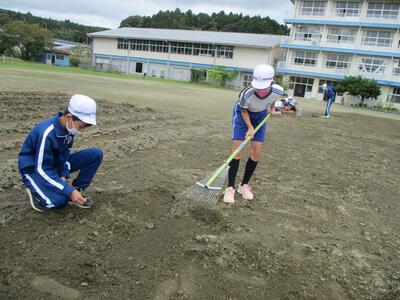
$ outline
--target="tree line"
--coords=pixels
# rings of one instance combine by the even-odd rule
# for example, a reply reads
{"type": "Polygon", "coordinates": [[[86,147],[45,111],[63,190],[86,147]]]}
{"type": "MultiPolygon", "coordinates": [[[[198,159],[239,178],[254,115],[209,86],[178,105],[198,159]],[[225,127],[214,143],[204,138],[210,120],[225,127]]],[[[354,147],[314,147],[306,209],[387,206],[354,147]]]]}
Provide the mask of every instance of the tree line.
{"type": "Polygon", "coordinates": [[[266,34],[289,35],[290,29],[285,25],[279,24],[278,22],[268,17],[255,16],[251,17],[247,15],[232,13],[227,14],[223,11],[209,15],[205,13],[201,13],[195,14],[190,10],[183,12],[179,9],[174,10],[160,11],[152,16],[142,16],[136,15],[130,16],[120,22],[120,27],[132,27],[155,28],[181,29],[192,30],[217,31],[266,34]]]}
{"type": "Polygon", "coordinates": [[[95,32],[105,30],[108,28],[89,26],[83,25],[76,23],[69,21],[71,20],[60,21],[54,20],[50,18],[45,18],[34,16],[30,13],[26,13],[16,12],[8,10],[0,9],[0,28],[4,28],[6,24],[16,21],[19,21],[34,25],[37,25],[37,27],[47,29],[52,35],[55,38],[82,43],[86,43],[86,37],[87,33],[95,32]]]}

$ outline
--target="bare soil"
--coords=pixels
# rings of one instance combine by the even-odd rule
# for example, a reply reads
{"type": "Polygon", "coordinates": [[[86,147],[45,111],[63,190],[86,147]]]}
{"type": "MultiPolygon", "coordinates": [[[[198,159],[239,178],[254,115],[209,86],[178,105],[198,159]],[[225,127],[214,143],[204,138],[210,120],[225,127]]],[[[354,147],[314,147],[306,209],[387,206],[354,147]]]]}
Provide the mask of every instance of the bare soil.
{"type": "MultiPolygon", "coordinates": [[[[110,99],[98,100],[98,126],[90,129],[77,139],[76,148],[96,146],[104,150],[105,160],[88,192],[95,200],[95,206],[90,211],[71,207],[40,214],[30,208],[17,172],[17,155],[26,135],[34,124],[64,108],[70,95],[63,93],[0,91],[0,299],[374,299],[400,299],[400,187],[400,124],[399,120],[336,111],[330,120],[321,119],[319,114],[307,110],[301,119],[293,116],[273,117],[269,123],[268,136],[263,155],[252,181],[256,200],[247,203],[237,195],[235,204],[229,207],[221,203],[214,209],[197,206],[182,197],[183,190],[215,169],[230,153],[230,123],[225,120],[210,119],[204,116],[144,107],[129,103],[111,103],[110,99]]],[[[242,176],[245,163],[243,158],[238,179],[242,176]]]]}

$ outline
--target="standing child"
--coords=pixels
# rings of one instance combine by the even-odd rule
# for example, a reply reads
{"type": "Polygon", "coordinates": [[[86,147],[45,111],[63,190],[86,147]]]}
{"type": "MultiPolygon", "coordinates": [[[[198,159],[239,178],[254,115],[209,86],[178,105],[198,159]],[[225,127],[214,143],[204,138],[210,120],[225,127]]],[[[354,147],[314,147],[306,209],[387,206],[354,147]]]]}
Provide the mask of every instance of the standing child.
{"type": "MultiPolygon", "coordinates": [[[[251,149],[250,156],[246,164],[244,176],[237,190],[245,200],[253,200],[253,194],[251,188],[248,184],[256,168],[260,155],[261,149],[265,139],[266,129],[266,123],[254,134],[254,129],[267,115],[269,109],[273,108],[274,102],[279,100],[283,94],[283,87],[272,83],[274,76],[274,69],[268,65],[259,65],[254,68],[252,84],[240,93],[238,101],[234,105],[232,121],[232,138],[233,142],[232,153],[249,135],[253,138],[251,142],[251,149]]],[[[242,152],[240,152],[230,163],[228,177],[229,179],[228,186],[225,191],[223,201],[230,204],[234,203],[235,187],[235,181],[242,152]]]]}
{"type": "Polygon", "coordinates": [[[329,83],[326,88],[326,94],[328,98],[328,102],[327,100],[324,116],[324,118],[330,118],[330,109],[332,105],[335,100],[335,91],[332,85],[332,84],[329,83]]]}

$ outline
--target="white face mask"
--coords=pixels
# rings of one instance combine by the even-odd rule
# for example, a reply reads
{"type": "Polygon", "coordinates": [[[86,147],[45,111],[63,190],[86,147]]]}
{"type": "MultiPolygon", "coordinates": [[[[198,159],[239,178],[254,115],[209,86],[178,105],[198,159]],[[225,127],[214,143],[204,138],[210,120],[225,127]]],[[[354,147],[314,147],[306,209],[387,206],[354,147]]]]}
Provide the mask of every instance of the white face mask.
{"type": "Polygon", "coordinates": [[[72,128],[69,128],[68,125],[68,121],[66,124],[66,129],[68,130],[69,134],[76,136],[80,134],[80,131],[74,127],[74,124],[72,120],[72,128]]]}

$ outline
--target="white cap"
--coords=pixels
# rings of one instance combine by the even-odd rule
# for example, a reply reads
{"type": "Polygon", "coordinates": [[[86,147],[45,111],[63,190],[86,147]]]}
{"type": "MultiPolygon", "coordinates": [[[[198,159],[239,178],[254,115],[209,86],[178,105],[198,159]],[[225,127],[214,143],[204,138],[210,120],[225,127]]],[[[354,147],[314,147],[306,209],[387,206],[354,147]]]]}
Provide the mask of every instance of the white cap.
{"type": "Polygon", "coordinates": [[[87,96],[77,94],[72,96],[69,102],[68,111],[73,115],[80,119],[83,122],[87,124],[96,125],[96,102],[91,98],[87,96]]]}
{"type": "Polygon", "coordinates": [[[271,86],[274,76],[275,73],[273,67],[269,65],[262,64],[255,67],[253,73],[253,79],[251,84],[254,88],[259,89],[265,89],[271,86]]]}
{"type": "Polygon", "coordinates": [[[325,82],[322,86],[323,89],[327,89],[327,84],[325,82]]]}

